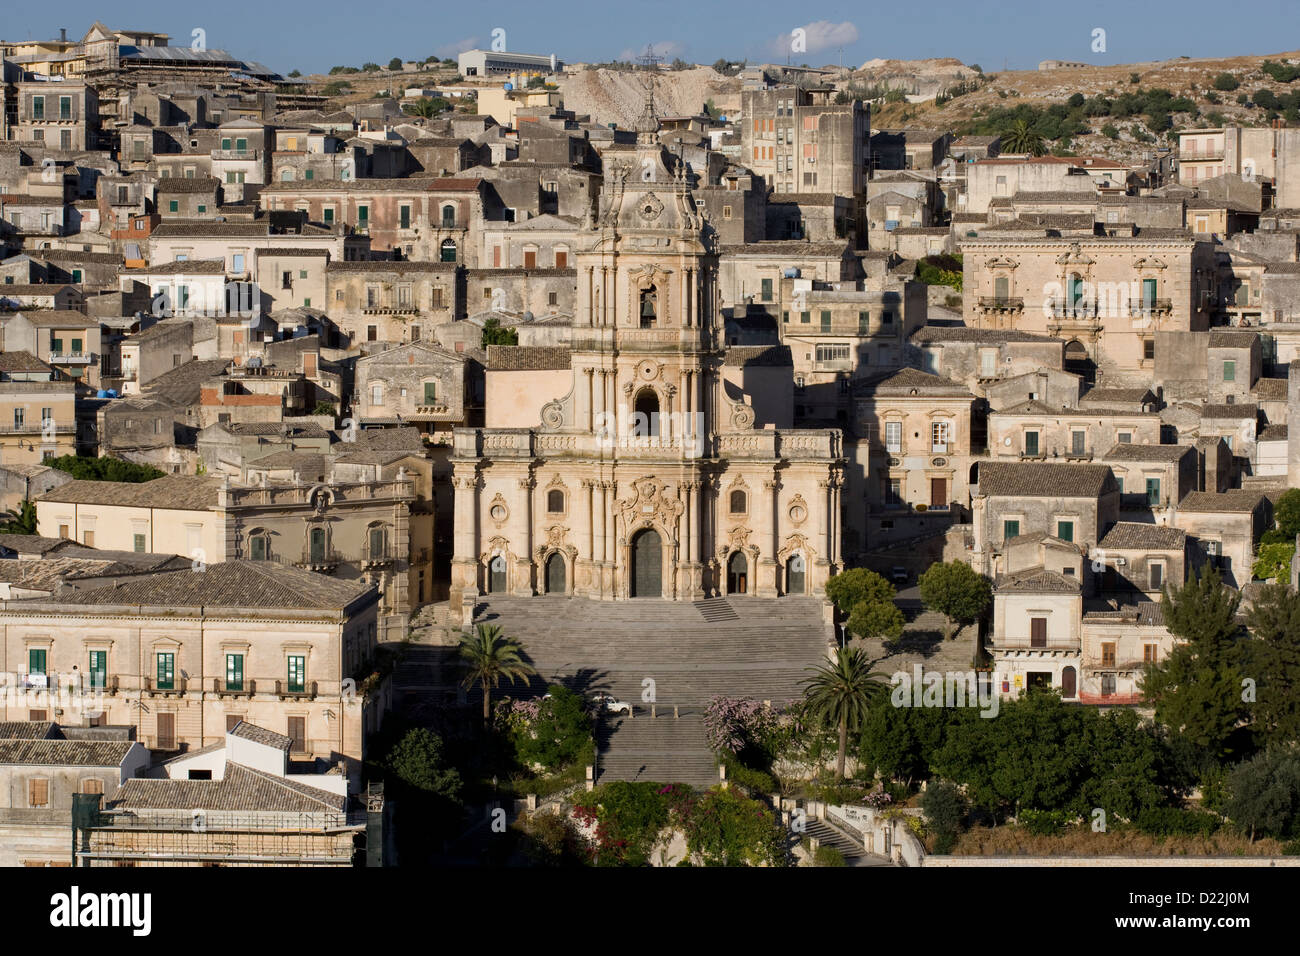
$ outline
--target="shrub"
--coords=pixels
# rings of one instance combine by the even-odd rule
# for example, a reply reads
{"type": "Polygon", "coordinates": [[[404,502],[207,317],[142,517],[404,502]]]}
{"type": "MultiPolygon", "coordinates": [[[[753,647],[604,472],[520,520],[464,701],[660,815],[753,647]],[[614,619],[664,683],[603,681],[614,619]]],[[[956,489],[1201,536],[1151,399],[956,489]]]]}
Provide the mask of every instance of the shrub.
{"type": "Polygon", "coordinates": [[[1030,833],[1035,835],[1044,836],[1056,833],[1073,823],[1077,816],[1069,811],[1061,810],[1046,810],[1024,809],[1017,814],[1017,822],[1030,833]]]}
{"type": "Polygon", "coordinates": [[[163,477],[165,473],[158,469],[148,465],[138,464],[111,457],[82,457],[75,455],[65,455],[49,460],[44,464],[69,474],[74,478],[84,480],[141,483],[163,477]]]}
{"type": "Polygon", "coordinates": [[[956,843],[969,808],[965,797],[957,786],[947,781],[936,781],[930,785],[922,796],[921,805],[927,823],[935,836],[934,853],[949,853],[956,843]]]}
{"type": "Polygon", "coordinates": [[[1236,90],[1240,84],[1232,74],[1225,72],[1215,76],[1212,84],[1215,90],[1227,92],[1236,90]]]}
{"type": "Polygon", "coordinates": [[[1215,815],[1201,811],[1186,810],[1172,807],[1152,807],[1141,811],[1134,822],[1141,832],[1156,836],[1208,836],[1216,831],[1220,826],[1220,819],[1215,815]]]}
{"type": "Polygon", "coordinates": [[[536,717],[530,721],[516,722],[512,728],[512,737],[521,762],[529,766],[539,764],[549,771],[559,770],[577,762],[591,751],[593,719],[582,696],[560,685],[552,685],[548,689],[551,696],[538,704],[536,717]]]}
{"type": "Polygon", "coordinates": [[[813,857],[813,865],[819,867],[846,867],[847,863],[842,853],[835,847],[819,846],[813,857]]]}

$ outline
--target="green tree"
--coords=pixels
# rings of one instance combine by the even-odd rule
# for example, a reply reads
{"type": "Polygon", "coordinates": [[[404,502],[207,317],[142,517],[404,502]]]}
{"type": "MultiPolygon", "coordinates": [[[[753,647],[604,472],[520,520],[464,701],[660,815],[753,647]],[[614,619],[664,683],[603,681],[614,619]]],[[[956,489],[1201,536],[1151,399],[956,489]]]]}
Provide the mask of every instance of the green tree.
{"type": "Polygon", "coordinates": [[[391,58],[387,66],[387,69],[394,72],[402,70],[403,62],[400,57],[394,56],[396,57],[391,58]]]}
{"type": "Polygon", "coordinates": [[[394,747],[388,757],[388,766],[392,773],[408,787],[453,802],[459,801],[462,784],[460,773],[446,762],[443,742],[440,736],[425,728],[413,728],[394,747]]]}
{"type": "Polygon", "coordinates": [[[1115,125],[1108,123],[1102,126],[1101,133],[1102,135],[1112,140],[1118,140],[1119,136],[1119,130],[1115,125]]]}
{"type": "Polygon", "coordinates": [[[474,632],[463,634],[458,645],[464,671],[462,686],[468,688],[478,684],[483,692],[483,720],[486,727],[491,722],[491,690],[499,685],[503,678],[510,680],[512,684],[536,674],[536,669],[524,661],[522,646],[515,640],[504,635],[500,626],[493,624],[479,624],[474,632]]]}
{"type": "Polygon", "coordinates": [[[548,688],[550,697],[541,701],[538,718],[527,731],[517,736],[516,748],[520,758],[526,764],[538,763],[549,770],[561,769],[573,763],[589,751],[592,740],[593,721],[586,702],[582,696],[560,685],[553,685],[548,688]]]}
{"type": "Polygon", "coordinates": [[[1300,756],[1293,745],[1273,747],[1236,767],[1228,778],[1229,797],[1225,808],[1228,816],[1238,828],[1247,833],[1252,843],[1260,835],[1288,838],[1296,836],[1300,815],[1300,756]]]}
{"type": "Polygon", "coordinates": [[[928,827],[936,836],[934,852],[944,854],[950,853],[960,833],[969,809],[968,801],[956,785],[948,781],[932,781],[921,797],[921,806],[928,827]]]}
{"type": "Polygon", "coordinates": [[[45,462],[51,467],[69,474],[80,480],[86,480],[140,483],[150,481],[164,476],[164,472],[154,467],[105,456],[96,458],[73,455],[64,455],[45,462]]]}
{"type": "Polygon", "coordinates": [[[861,638],[870,638],[877,637],[888,640],[897,640],[903,632],[905,619],[900,609],[892,602],[873,602],[863,601],[854,606],[846,622],[849,632],[861,638]]]}
{"type": "Polygon", "coordinates": [[[1016,119],[1003,137],[1003,146],[1008,153],[1023,153],[1039,156],[1043,154],[1044,148],[1041,136],[1033,130],[1028,121],[1024,119],[1016,119]]]}
{"type": "Polygon", "coordinates": [[[842,614],[849,615],[857,604],[864,602],[876,603],[891,602],[895,599],[896,591],[892,583],[876,572],[863,568],[853,568],[832,576],[827,580],[825,588],[826,597],[831,600],[842,614]]]}
{"type": "Polygon", "coordinates": [[[838,730],[836,771],[838,779],[844,779],[848,734],[860,730],[872,702],[887,691],[887,685],[882,682],[884,675],[872,672],[866,655],[858,648],[837,648],[835,658],[812,668],[813,676],[805,680],[804,709],[810,717],[838,730]]]}
{"type": "Polygon", "coordinates": [[[22,535],[35,535],[37,531],[37,514],[35,506],[30,500],[24,500],[17,509],[8,510],[1,517],[4,523],[0,525],[0,533],[22,535]]]}
{"type": "Polygon", "coordinates": [[[411,102],[403,104],[403,109],[407,114],[426,118],[430,118],[436,115],[438,111],[432,98],[427,97],[421,97],[411,102]]]}
{"type": "Polygon", "coordinates": [[[1212,84],[1215,90],[1229,92],[1237,89],[1240,85],[1236,78],[1230,73],[1224,72],[1217,75],[1214,79],[1212,84]]]}
{"type": "Polygon", "coordinates": [[[365,72],[379,72],[381,69],[377,63],[369,62],[362,65],[361,71],[365,72]]]}
{"type": "Polygon", "coordinates": [[[1166,588],[1161,603],[1165,625],[1171,634],[1183,640],[1162,662],[1148,666],[1141,680],[1141,691],[1154,702],[1156,718],[1174,733],[1186,737],[1200,750],[1220,759],[1231,752],[1230,738],[1240,720],[1247,715],[1242,702],[1237,643],[1239,628],[1235,619],[1241,596],[1224,585],[1216,569],[1211,566],[1173,592],[1166,588]]]}
{"type": "Polygon", "coordinates": [[[969,564],[959,559],[946,563],[935,562],[918,580],[921,597],[927,607],[944,615],[947,620],[945,639],[952,639],[966,626],[976,622],[986,611],[992,601],[992,588],[989,579],[973,570],[969,564]]]}
{"type": "Polygon", "coordinates": [[[1251,660],[1251,672],[1257,674],[1257,698],[1253,708],[1254,716],[1253,729],[1267,744],[1300,741],[1300,594],[1291,591],[1287,583],[1279,582],[1264,587],[1248,610],[1247,623],[1254,640],[1246,644],[1251,660]]]}
{"type": "Polygon", "coordinates": [[[1289,581],[1291,563],[1295,550],[1294,544],[1289,542],[1263,543],[1259,548],[1255,561],[1252,566],[1253,577],[1260,580],[1276,579],[1282,581],[1289,581]]]}
{"type": "Polygon", "coordinates": [[[497,318],[489,318],[484,322],[481,345],[485,349],[490,345],[506,345],[513,346],[518,344],[518,331],[512,327],[503,327],[497,318]]]}
{"type": "Polygon", "coordinates": [[[333,416],[336,414],[336,407],[333,403],[322,400],[317,402],[313,409],[312,415],[326,416],[324,415],[333,416]]]}
{"type": "Polygon", "coordinates": [[[1300,532],[1300,489],[1288,489],[1279,497],[1274,509],[1274,518],[1276,529],[1286,542],[1293,543],[1300,532]]]}
{"type": "Polygon", "coordinates": [[[289,78],[298,78],[302,76],[301,72],[297,69],[294,69],[288,74],[289,78]]]}

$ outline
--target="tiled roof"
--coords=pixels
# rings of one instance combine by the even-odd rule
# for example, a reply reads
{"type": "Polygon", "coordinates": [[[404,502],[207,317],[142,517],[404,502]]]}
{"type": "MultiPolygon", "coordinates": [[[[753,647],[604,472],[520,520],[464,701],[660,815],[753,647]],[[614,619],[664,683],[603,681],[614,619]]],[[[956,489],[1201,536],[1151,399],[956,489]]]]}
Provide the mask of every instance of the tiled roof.
{"type": "Polygon", "coordinates": [[[288,438],[307,438],[320,439],[328,437],[328,432],[315,422],[296,423],[286,421],[271,422],[224,423],[220,426],[233,435],[262,436],[272,436],[288,438]]]}
{"type": "Polygon", "coordinates": [[[1289,437],[1289,428],[1288,424],[1271,424],[1264,427],[1257,435],[1257,441],[1287,441],[1289,437]]]}
{"type": "Polygon", "coordinates": [[[460,267],[456,264],[425,261],[413,261],[407,260],[393,261],[338,260],[328,263],[327,272],[331,274],[356,272],[363,273],[375,273],[392,272],[397,273],[454,272],[460,267]]]}
{"type": "Polygon", "coordinates": [[[73,480],[47,492],[39,501],[94,505],[160,508],[179,510],[210,510],[215,507],[222,479],[215,477],[169,475],[146,482],[138,483],[84,480],[73,480]]]}
{"type": "Polygon", "coordinates": [[[1195,447],[1188,445],[1120,443],[1115,445],[1102,456],[1104,460],[1147,462],[1157,461],[1166,462],[1178,462],[1188,454],[1195,454],[1195,447]]]}
{"type": "Polygon", "coordinates": [[[1144,627],[1164,626],[1163,611],[1161,604],[1157,602],[1146,601],[1117,609],[1088,611],[1083,614],[1084,622],[1101,622],[1109,624],[1129,623],[1144,627]]]}
{"type": "Polygon", "coordinates": [[[34,554],[43,555],[60,548],[70,546],[74,543],[70,539],[14,534],[0,534],[0,547],[11,549],[21,554],[34,554]]]}
{"type": "Polygon", "coordinates": [[[1222,493],[1204,492],[1197,491],[1188,493],[1178,504],[1178,510],[1185,512],[1210,513],[1221,512],[1248,513],[1254,510],[1264,496],[1261,492],[1242,489],[1233,489],[1222,493]]]}
{"type": "Polygon", "coordinates": [[[747,366],[790,367],[794,364],[789,346],[774,346],[733,346],[727,349],[724,355],[724,365],[735,367],[747,366]]]}
{"type": "Polygon", "coordinates": [[[860,393],[876,393],[883,392],[892,394],[915,389],[926,394],[955,395],[972,395],[964,385],[943,377],[912,368],[904,368],[878,377],[861,380],[854,389],[860,393]]]}
{"type": "Polygon", "coordinates": [[[119,767],[134,743],[130,741],[75,741],[56,739],[0,739],[0,764],[55,766],[64,765],[88,767],[119,767]]]}
{"type": "Polygon", "coordinates": [[[110,804],[110,809],[157,810],[192,810],[262,812],[342,812],[346,807],[346,796],[321,790],[227,761],[222,780],[185,780],[134,778],[125,781],[110,804]]]}
{"type": "Polygon", "coordinates": [[[1166,550],[1179,550],[1185,546],[1186,532],[1180,529],[1138,522],[1117,522],[1106,534],[1098,544],[1100,548],[1124,550],[1135,549],[1166,550]]]}
{"type": "Polygon", "coordinates": [[[1217,418],[1236,419],[1255,418],[1257,414],[1257,406],[1252,403],[1222,404],[1207,404],[1202,405],[1200,410],[1201,418],[1217,418]]]}
{"type": "Polygon", "coordinates": [[[204,571],[184,570],[151,575],[109,586],[59,594],[60,602],[76,605],[143,605],[160,607],[271,608],[325,610],[341,610],[371,589],[369,585],[337,579],[287,565],[263,561],[231,561],[208,565],[204,571]]]}
{"type": "Polygon", "coordinates": [[[1285,401],[1288,396],[1289,387],[1287,379],[1279,378],[1259,378],[1251,389],[1252,394],[1260,401],[1285,401]]]}
{"type": "Polygon", "coordinates": [[[35,372],[48,373],[53,371],[52,367],[27,351],[1,351],[0,356],[0,372],[10,373],[17,372],[35,372]]]}
{"type": "Polygon", "coordinates": [[[568,347],[548,346],[510,346],[490,345],[488,349],[488,368],[492,370],[554,370],[569,369],[571,365],[571,351],[568,347]]]}
{"type": "Polygon", "coordinates": [[[211,260],[192,260],[163,262],[143,268],[122,270],[124,275],[221,275],[225,273],[225,263],[221,258],[211,260]]]}
{"type": "Polygon", "coordinates": [[[1210,331],[1207,345],[1211,348],[1249,348],[1260,338],[1256,332],[1231,331],[1210,331]]]}
{"type": "Polygon", "coordinates": [[[1080,404],[1087,403],[1111,402],[1120,403],[1142,403],[1154,399],[1149,389],[1144,387],[1128,388],[1101,388],[1093,387],[1080,398],[1080,404]]]}
{"type": "Polygon", "coordinates": [[[1069,464],[1026,462],[981,462],[978,471],[979,492],[988,496],[1066,497],[1093,498],[1118,489],[1109,466],[1103,465],[1069,464]]]}
{"type": "Polygon", "coordinates": [[[264,745],[288,753],[291,747],[292,738],[275,732],[241,719],[233,729],[229,731],[229,735],[264,745]]]}
{"type": "Polygon", "coordinates": [[[55,727],[54,721],[2,721],[0,725],[0,739],[26,739],[31,740],[48,739],[56,735],[52,733],[55,727]]]}
{"type": "Polygon", "coordinates": [[[999,591],[1043,593],[1048,592],[1078,593],[1080,589],[1079,580],[1041,567],[1035,567],[1010,574],[999,575],[995,582],[995,588],[999,591]]]}
{"type": "Polygon", "coordinates": [[[911,336],[912,341],[919,343],[968,342],[997,344],[1021,342],[1036,342],[1045,343],[1061,341],[1047,336],[1011,329],[971,328],[963,326],[936,326],[926,325],[916,330],[911,336]]]}
{"type": "Polygon", "coordinates": [[[201,390],[203,383],[224,371],[231,363],[229,359],[214,359],[212,360],[193,360],[166,372],[149,383],[144,389],[145,393],[151,397],[183,406],[193,405],[199,401],[201,390]]]}
{"type": "Polygon", "coordinates": [[[157,193],[207,193],[214,192],[220,186],[220,182],[217,178],[205,177],[175,177],[170,176],[161,178],[156,187],[157,193]]]}
{"type": "Polygon", "coordinates": [[[394,452],[422,454],[424,449],[422,436],[417,427],[403,426],[393,428],[361,429],[355,433],[355,443],[357,447],[376,452],[394,452]]]}

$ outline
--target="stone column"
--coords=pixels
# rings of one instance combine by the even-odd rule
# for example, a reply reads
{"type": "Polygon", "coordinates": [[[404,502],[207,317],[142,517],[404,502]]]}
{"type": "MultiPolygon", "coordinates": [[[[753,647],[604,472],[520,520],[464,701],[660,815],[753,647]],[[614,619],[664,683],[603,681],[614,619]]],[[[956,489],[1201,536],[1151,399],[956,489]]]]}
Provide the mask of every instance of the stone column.
{"type": "Polygon", "coordinates": [[[536,483],[530,475],[517,480],[522,501],[523,523],[523,533],[520,540],[521,552],[517,554],[516,570],[513,593],[518,596],[530,596],[534,595],[533,578],[534,561],[533,548],[534,531],[533,526],[533,494],[536,483]]]}
{"type": "Polygon", "coordinates": [[[756,578],[756,594],[761,597],[777,597],[780,592],[780,569],[778,555],[780,549],[778,505],[781,484],[779,476],[763,481],[763,486],[768,495],[768,504],[767,511],[770,524],[770,554],[759,557],[756,578]]]}
{"type": "Polygon", "coordinates": [[[474,466],[457,466],[453,479],[454,497],[454,523],[453,527],[454,545],[451,589],[454,606],[457,593],[464,592],[478,595],[478,555],[479,551],[478,518],[478,494],[479,478],[472,470],[474,466]]]}

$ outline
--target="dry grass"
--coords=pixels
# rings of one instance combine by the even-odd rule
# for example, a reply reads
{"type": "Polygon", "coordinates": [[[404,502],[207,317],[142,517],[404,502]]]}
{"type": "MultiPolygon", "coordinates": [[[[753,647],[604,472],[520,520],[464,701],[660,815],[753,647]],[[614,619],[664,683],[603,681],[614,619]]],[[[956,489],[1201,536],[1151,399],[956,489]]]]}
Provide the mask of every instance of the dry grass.
{"type": "Polygon", "coordinates": [[[1036,857],[1105,856],[1166,857],[1179,856],[1282,856],[1282,842],[1272,839],[1259,839],[1252,845],[1245,836],[1220,832],[1208,837],[1194,836],[1155,837],[1133,830],[1122,830],[1098,833],[1080,827],[1058,834],[1040,837],[1016,826],[977,828],[961,835],[952,855],[973,856],[1032,856],[1036,857]]]}

